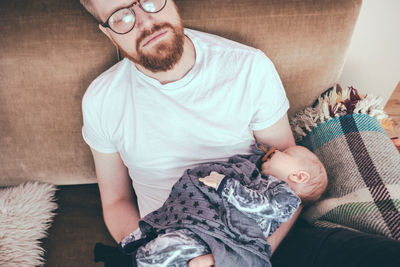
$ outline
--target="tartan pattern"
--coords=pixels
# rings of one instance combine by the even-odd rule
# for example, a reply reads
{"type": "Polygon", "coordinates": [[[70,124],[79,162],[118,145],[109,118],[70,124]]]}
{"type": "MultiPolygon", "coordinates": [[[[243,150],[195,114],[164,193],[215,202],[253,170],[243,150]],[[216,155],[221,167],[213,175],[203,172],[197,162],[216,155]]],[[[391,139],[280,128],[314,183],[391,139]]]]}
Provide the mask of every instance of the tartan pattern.
{"type": "Polygon", "coordinates": [[[339,117],[335,119],[329,120],[321,124],[312,130],[312,133],[308,134],[305,139],[302,143],[307,146],[311,146],[316,149],[332,140],[342,136],[344,134],[354,132],[377,132],[385,134],[385,132],[378,121],[365,114],[354,114],[355,116],[350,115],[346,115],[339,117]],[[345,120],[350,116],[355,121],[355,125],[352,124],[346,125],[345,120]],[[338,124],[338,119],[342,123],[338,124]]]}
{"type": "Polygon", "coordinates": [[[390,139],[375,118],[365,114],[351,114],[338,117],[322,123],[315,128],[302,140],[301,144],[307,147],[317,155],[325,166],[329,180],[327,190],[321,199],[306,210],[303,215],[306,220],[316,225],[331,227],[343,227],[365,232],[383,235],[395,239],[400,240],[400,182],[400,156],[390,139]]]}

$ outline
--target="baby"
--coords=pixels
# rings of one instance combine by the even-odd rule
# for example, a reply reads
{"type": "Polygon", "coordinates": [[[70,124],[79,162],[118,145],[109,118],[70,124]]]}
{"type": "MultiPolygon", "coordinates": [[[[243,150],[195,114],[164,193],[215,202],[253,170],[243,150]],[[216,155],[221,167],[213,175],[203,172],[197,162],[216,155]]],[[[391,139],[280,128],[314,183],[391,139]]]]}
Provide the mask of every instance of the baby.
{"type": "MultiPolygon", "coordinates": [[[[314,154],[302,146],[294,146],[282,151],[277,150],[273,148],[269,149],[262,145],[257,144],[255,148],[256,156],[233,156],[228,162],[223,164],[225,168],[221,169],[219,163],[207,164],[208,175],[200,175],[202,172],[196,171],[200,184],[204,184],[214,191],[224,201],[240,212],[241,216],[245,216],[255,221],[257,227],[261,230],[264,240],[274,232],[282,222],[288,221],[297,209],[300,203],[307,204],[318,199],[323,193],[327,185],[327,177],[325,169],[322,164],[314,154]],[[262,175],[257,172],[246,169],[243,161],[251,161],[261,171],[262,175]],[[228,167],[236,169],[236,176],[226,171],[228,167]],[[242,173],[237,171],[238,166],[246,170],[242,173]]],[[[144,235],[140,229],[137,230],[123,240],[119,246],[120,250],[127,254],[133,254],[133,266],[187,266],[187,262],[195,257],[213,252],[208,243],[203,240],[195,230],[195,227],[185,226],[187,227],[179,227],[164,228],[155,236],[144,235]]],[[[247,234],[250,229],[245,229],[247,234]]]]}

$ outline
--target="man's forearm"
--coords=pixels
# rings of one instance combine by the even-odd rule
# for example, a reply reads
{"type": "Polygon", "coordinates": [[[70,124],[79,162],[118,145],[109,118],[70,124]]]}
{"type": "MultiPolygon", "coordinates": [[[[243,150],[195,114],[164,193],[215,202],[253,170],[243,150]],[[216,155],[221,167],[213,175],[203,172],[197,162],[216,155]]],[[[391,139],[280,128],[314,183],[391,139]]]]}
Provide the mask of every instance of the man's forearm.
{"type": "Polygon", "coordinates": [[[272,235],[267,238],[267,240],[271,247],[272,251],[273,254],[274,252],[284,238],[288,233],[291,228],[294,224],[298,217],[302,209],[302,208],[301,204],[295,213],[289,221],[282,223],[279,227],[272,235]]]}
{"type": "Polygon", "coordinates": [[[137,208],[133,202],[126,200],[121,200],[107,206],[103,206],[103,214],[105,223],[110,233],[116,242],[119,243],[124,238],[136,229],[138,228],[138,223],[140,219],[139,213],[137,208]]]}
{"type": "Polygon", "coordinates": [[[272,146],[276,148],[281,151],[287,148],[295,145],[295,141],[289,124],[288,116],[286,115],[273,125],[269,127],[262,130],[254,131],[254,135],[257,141],[258,142],[268,146],[272,146]]]}

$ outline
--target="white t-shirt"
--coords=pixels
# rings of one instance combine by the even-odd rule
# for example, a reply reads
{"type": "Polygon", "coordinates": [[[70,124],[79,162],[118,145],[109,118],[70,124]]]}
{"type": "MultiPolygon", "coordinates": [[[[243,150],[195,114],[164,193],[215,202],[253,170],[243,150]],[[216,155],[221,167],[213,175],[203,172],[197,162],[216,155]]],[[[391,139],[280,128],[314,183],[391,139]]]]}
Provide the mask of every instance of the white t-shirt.
{"type": "Polygon", "coordinates": [[[260,130],[271,126],[286,114],[289,104],[280,79],[271,61],[259,50],[213,35],[192,30],[185,29],[185,33],[192,41],[196,51],[196,61],[194,66],[181,80],[163,85],[156,80],[141,73],[130,60],[125,59],[116,64],[93,81],[86,92],[82,102],[84,126],[82,131],[84,139],[89,146],[102,153],[118,152],[128,169],[138,200],[141,217],[162,206],[168,196],[172,186],[182,175],[185,169],[190,168],[204,162],[225,160],[232,155],[250,153],[250,146],[254,143],[253,130],[260,130]]]}

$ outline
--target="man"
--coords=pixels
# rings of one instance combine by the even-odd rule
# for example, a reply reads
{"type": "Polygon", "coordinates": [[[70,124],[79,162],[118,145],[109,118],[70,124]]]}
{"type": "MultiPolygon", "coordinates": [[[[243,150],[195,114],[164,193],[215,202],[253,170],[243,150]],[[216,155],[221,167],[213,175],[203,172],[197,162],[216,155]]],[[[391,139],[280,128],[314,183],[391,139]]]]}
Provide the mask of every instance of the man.
{"type": "MultiPolygon", "coordinates": [[[[83,137],[91,148],[95,163],[105,222],[113,238],[118,242],[138,227],[139,218],[160,207],[167,197],[172,186],[185,170],[202,162],[223,160],[235,154],[249,153],[252,144],[256,141],[283,150],[295,144],[287,119],[288,102],[281,82],[272,63],[261,51],[215,36],[183,28],[177,7],[172,0],[125,1],[121,0],[80,0],[86,9],[99,20],[99,28],[123,53],[126,58],[100,76],[90,85],[83,100],[83,114],[84,118],[83,137]],[[134,202],[134,193],[131,182],[136,193],[138,207],[134,202]]],[[[273,251],[285,235],[295,220],[296,216],[281,227],[268,239],[273,251]]],[[[191,260],[188,266],[211,266],[214,259],[209,255],[191,260]]]]}

